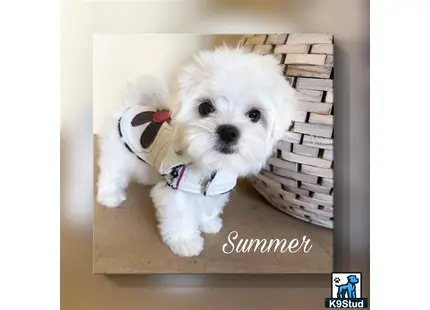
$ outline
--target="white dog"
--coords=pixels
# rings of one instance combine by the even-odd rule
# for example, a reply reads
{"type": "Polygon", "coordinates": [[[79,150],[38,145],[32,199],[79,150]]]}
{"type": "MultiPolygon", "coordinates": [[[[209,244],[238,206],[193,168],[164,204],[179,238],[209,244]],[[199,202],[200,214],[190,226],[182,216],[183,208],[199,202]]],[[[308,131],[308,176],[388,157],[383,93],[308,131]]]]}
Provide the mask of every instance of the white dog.
{"type": "Polygon", "coordinates": [[[122,104],[108,121],[100,137],[99,179],[97,201],[107,207],[118,207],[126,198],[126,188],[131,179],[146,185],[154,185],[150,194],[156,209],[159,230],[163,240],[175,254],[186,257],[199,255],[203,249],[204,239],[201,233],[218,233],[222,227],[221,213],[229,198],[229,192],[235,187],[237,178],[258,173],[272,153],[275,145],[292,123],[293,110],[296,103],[295,92],[282,74],[278,61],[270,55],[253,54],[241,49],[224,47],[216,50],[199,52],[181,71],[178,78],[178,93],[172,101],[165,86],[153,77],[142,77],[128,89],[122,104]]]}

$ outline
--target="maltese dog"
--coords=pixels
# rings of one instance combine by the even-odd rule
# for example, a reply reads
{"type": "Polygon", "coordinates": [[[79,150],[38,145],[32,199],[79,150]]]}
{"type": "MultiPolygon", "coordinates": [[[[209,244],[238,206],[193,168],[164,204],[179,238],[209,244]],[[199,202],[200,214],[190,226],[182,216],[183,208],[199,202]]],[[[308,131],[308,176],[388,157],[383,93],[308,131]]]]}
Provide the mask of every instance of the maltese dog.
{"type": "Polygon", "coordinates": [[[126,200],[126,189],[129,182],[133,181],[152,186],[150,194],[154,204],[161,238],[174,254],[184,257],[197,256],[203,251],[204,239],[201,233],[214,234],[221,230],[223,209],[229,200],[230,192],[235,188],[237,179],[258,173],[262,169],[277,143],[291,125],[296,101],[295,92],[283,75],[278,62],[272,55],[258,55],[239,48],[224,47],[210,51],[200,51],[183,67],[178,76],[178,90],[176,96],[171,100],[167,87],[153,77],[145,75],[129,86],[122,103],[108,120],[100,136],[99,174],[97,201],[105,207],[116,207],[126,200]]]}

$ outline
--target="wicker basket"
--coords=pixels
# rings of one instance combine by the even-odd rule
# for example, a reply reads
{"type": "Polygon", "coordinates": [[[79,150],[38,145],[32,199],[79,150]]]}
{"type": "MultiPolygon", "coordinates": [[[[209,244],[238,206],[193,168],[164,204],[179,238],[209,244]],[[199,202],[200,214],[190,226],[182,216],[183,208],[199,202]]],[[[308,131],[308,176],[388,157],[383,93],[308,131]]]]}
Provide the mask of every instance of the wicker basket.
{"type": "Polygon", "coordinates": [[[333,34],[290,34],[256,35],[246,36],[242,42],[254,52],[266,54],[273,54],[284,68],[284,74],[287,81],[296,89],[300,102],[300,107],[294,118],[294,125],[285,135],[278,145],[277,150],[268,161],[264,170],[259,174],[249,179],[257,191],[272,205],[285,213],[310,223],[332,229],[333,225],[333,75],[333,34]]]}

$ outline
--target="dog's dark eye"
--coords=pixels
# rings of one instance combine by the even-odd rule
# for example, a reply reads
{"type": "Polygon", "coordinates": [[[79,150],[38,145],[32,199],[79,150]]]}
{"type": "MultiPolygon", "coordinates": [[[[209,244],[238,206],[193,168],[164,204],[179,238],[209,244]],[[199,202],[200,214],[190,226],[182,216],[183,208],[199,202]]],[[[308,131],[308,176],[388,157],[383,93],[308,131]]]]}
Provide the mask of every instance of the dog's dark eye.
{"type": "Polygon", "coordinates": [[[247,113],[248,117],[252,120],[251,121],[255,123],[259,121],[261,116],[261,115],[260,111],[256,109],[253,109],[247,113]]]}
{"type": "Polygon", "coordinates": [[[198,108],[199,112],[199,114],[203,117],[204,117],[215,111],[215,109],[212,103],[209,99],[203,99],[200,104],[198,108]]]}

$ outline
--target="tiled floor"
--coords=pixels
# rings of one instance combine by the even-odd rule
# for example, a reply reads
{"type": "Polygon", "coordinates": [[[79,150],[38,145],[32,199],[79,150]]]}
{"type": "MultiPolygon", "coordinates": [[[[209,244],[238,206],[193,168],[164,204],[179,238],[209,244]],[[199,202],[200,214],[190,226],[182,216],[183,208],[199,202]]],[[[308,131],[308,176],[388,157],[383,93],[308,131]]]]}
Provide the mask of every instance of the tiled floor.
{"type": "MultiPolygon", "coordinates": [[[[300,221],[281,212],[267,204],[248,183],[242,181],[232,195],[232,200],[226,208],[223,216],[224,226],[219,234],[205,236],[205,248],[200,256],[192,258],[182,258],[174,255],[160,239],[156,226],[155,213],[149,195],[149,188],[138,184],[131,184],[128,190],[128,200],[118,208],[105,208],[99,205],[94,198],[94,255],[93,272],[98,273],[119,274],[180,273],[311,273],[330,273],[332,269],[332,231],[300,221]],[[224,254],[221,246],[228,241],[228,234],[232,231],[237,231],[240,238],[257,239],[284,239],[290,240],[294,238],[302,240],[305,235],[313,246],[309,253],[298,252],[294,254],[277,251],[263,254],[259,252],[224,254]]],[[[97,182],[98,167],[95,165],[94,181],[97,182]]]]}

